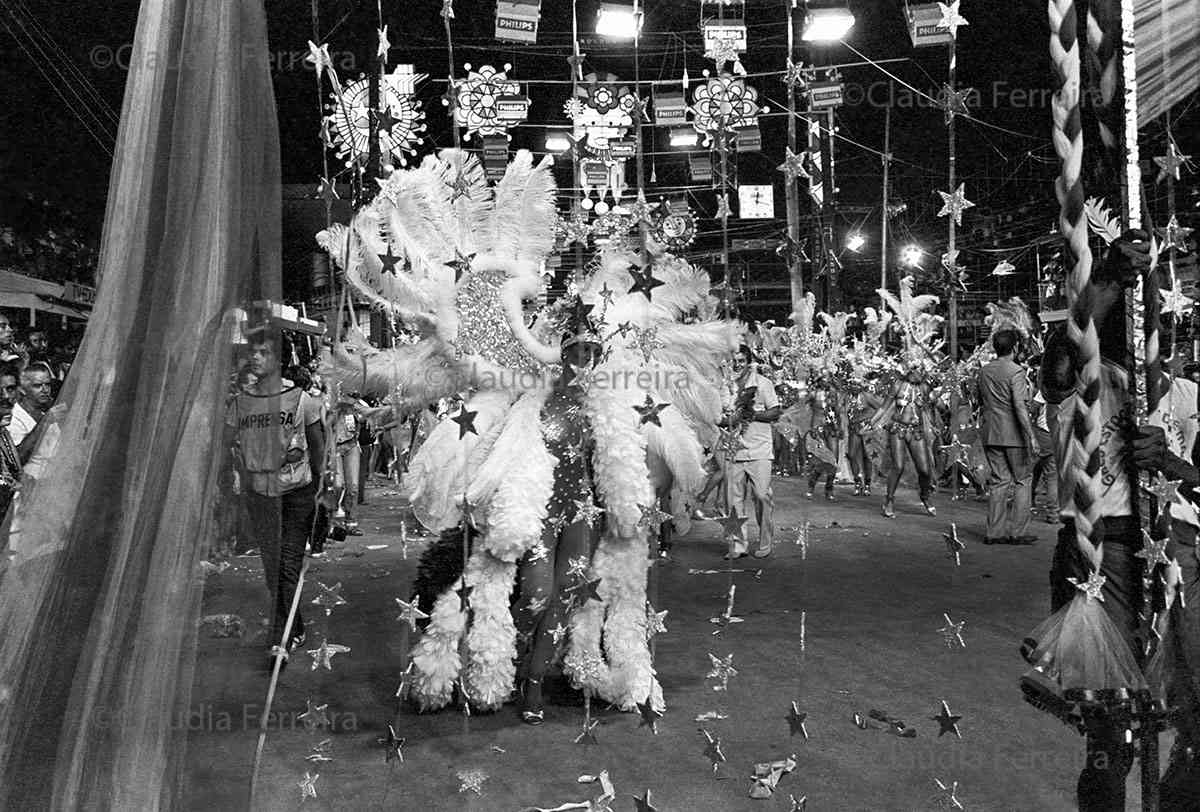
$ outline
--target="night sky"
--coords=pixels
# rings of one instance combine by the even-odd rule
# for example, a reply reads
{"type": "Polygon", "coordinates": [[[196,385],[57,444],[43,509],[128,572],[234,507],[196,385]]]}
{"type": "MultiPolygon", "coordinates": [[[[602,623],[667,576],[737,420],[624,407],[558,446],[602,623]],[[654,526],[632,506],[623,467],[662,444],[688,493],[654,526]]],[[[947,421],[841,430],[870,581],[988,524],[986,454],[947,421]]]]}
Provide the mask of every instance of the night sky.
{"type": "MultiPolygon", "coordinates": [[[[971,111],[990,126],[958,119],[958,172],[977,208],[965,215],[963,258],[978,276],[986,276],[999,258],[989,249],[1026,244],[1049,229],[1054,212],[1052,180],[1058,168],[1049,139],[1051,82],[1044,3],[1033,0],[1005,3],[966,0],[961,10],[971,23],[959,35],[959,82],[979,90],[971,111]]],[[[111,158],[83,128],[10,35],[0,29],[1,109],[4,123],[0,169],[9,188],[31,190],[77,209],[84,222],[99,230],[111,158]]],[[[893,199],[909,207],[895,222],[896,242],[919,242],[941,251],[946,221],[935,216],[941,202],[935,191],[946,188],[947,144],[942,112],[897,84],[892,121],[893,199]]],[[[307,2],[267,3],[286,183],[316,183],[321,173],[316,89],[311,70],[302,61],[313,29],[307,2]]],[[[22,8],[34,15],[99,93],[89,107],[119,112],[125,73],[107,62],[132,40],[138,4],[132,0],[113,0],[104,6],[61,0],[44,0],[22,8]]],[[[499,43],[493,37],[495,0],[455,0],[456,66],[511,63],[513,79],[569,79],[570,3],[546,0],[536,46],[499,43]]],[[[392,46],[389,63],[413,62],[417,71],[436,77],[418,87],[434,145],[449,145],[449,132],[440,99],[448,66],[439,0],[382,0],[392,46]]],[[[881,160],[878,155],[839,138],[836,149],[839,204],[852,210],[838,221],[839,236],[860,226],[868,242],[863,254],[844,256],[847,293],[869,292],[877,283],[881,160]]],[[[851,0],[858,22],[847,42],[870,60],[904,59],[883,67],[923,92],[935,94],[946,79],[947,55],[943,47],[913,50],[907,35],[902,3],[895,0],[851,0]]],[[[694,82],[713,63],[703,58],[697,0],[648,0],[639,65],[643,79],[680,79],[685,68],[694,82]]],[[[865,65],[842,70],[849,93],[868,99],[838,109],[839,135],[877,151],[882,148],[888,77],[877,67],[865,65]]],[[[785,118],[771,115],[762,118],[763,150],[738,158],[739,181],[776,184],[776,221],[730,220],[737,237],[774,236],[783,228],[782,176],[775,170],[785,152],[785,118]]],[[[375,48],[376,3],[320,0],[320,29],[336,58],[361,67],[375,48]]],[[[785,0],[746,0],[745,11],[751,46],[743,61],[749,73],[782,70],[786,56],[785,0]]],[[[581,47],[587,54],[585,71],[608,72],[630,80],[634,75],[632,46],[589,39],[581,47]]],[[[689,184],[685,156],[667,146],[665,129],[655,129],[651,160],[661,187],[689,184]]],[[[529,122],[566,124],[561,104],[569,96],[569,85],[533,87],[529,122]]],[[[762,102],[777,112],[785,109],[786,88],[777,76],[750,79],[762,102]]],[[[805,63],[863,62],[849,47],[836,45],[803,55],[805,63]]],[[[545,128],[525,125],[514,130],[512,147],[542,150],[545,128]]],[[[690,194],[693,211],[710,217],[716,206],[712,191],[700,189],[690,194]]],[[[579,0],[580,33],[592,31],[596,1],[579,0]]],[[[703,219],[702,232],[715,230],[715,220],[703,219]]],[[[696,247],[712,247],[710,233],[699,240],[696,247]]],[[[15,21],[6,8],[0,11],[10,27],[15,21]]],[[[560,184],[570,181],[563,162],[560,184]]],[[[344,80],[359,72],[341,70],[344,80]]]]}

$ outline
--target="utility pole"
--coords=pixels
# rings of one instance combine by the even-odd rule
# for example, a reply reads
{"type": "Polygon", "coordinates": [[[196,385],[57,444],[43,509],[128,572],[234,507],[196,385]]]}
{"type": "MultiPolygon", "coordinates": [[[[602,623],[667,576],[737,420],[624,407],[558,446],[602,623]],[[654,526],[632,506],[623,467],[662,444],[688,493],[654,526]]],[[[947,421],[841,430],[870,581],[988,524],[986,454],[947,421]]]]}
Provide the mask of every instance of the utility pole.
{"type": "Polygon", "coordinates": [[[890,146],[890,139],[892,107],[891,103],[892,95],[889,89],[889,103],[885,110],[885,133],[884,148],[882,160],[883,166],[881,213],[881,233],[880,248],[881,252],[880,267],[880,290],[886,290],[888,286],[888,274],[887,270],[888,256],[889,204],[889,174],[891,157],[890,146]]]}
{"type": "MultiPolygon", "coordinates": [[[[949,318],[948,322],[950,359],[952,364],[958,362],[958,267],[956,247],[956,219],[959,215],[952,211],[949,218],[948,241],[948,270],[949,278],[948,289],[949,293],[948,300],[949,318]]],[[[956,194],[956,136],[955,125],[956,115],[950,115],[947,123],[948,133],[948,190],[951,195],[956,194]]],[[[949,45],[949,66],[947,103],[951,103],[951,98],[956,90],[956,71],[957,61],[956,36],[952,36],[949,45]]]]}
{"type": "MultiPolygon", "coordinates": [[[[785,256],[788,266],[790,284],[792,313],[796,312],[804,298],[802,253],[798,249],[800,237],[798,186],[797,177],[791,172],[785,172],[785,191],[788,239],[791,249],[785,256]]],[[[790,154],[796,154],[797,142],[796,121],[797,117],[796,102],[796,83],[793,76],[789,73],[787,87],[788,114],[787,119],[787,146],[790,154]]],[[[795,17],[794,0],[783,0],[788,18],[788,67],[790,72],[794,64],[794,37],[795,17]]]]}

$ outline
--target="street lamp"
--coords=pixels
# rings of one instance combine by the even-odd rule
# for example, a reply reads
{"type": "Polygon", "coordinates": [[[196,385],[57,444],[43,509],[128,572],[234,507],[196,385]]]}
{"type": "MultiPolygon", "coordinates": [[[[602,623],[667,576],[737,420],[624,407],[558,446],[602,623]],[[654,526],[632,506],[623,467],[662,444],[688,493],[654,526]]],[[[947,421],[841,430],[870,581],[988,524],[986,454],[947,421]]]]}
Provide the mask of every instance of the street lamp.
{"type": "Polygon", "coordinates": [[[823,43],[829,43],[841,41],[855,24],[855,18],[852,12],[843,5],[810,8],[806,16],[802,37],[804,41],[823,43]]]}
{"type": "Polygon", "coordinates": [[[606,2],[600,4],[597,20],[596,29],[597,35],[615,39],[635,39],[640,28],[640,21],[635,6],[631,4],[613,3],[606,2]]]}
{"type": "Polygon", "coordinates": [[[901,257],[903,264],[909,267],[920,267],[924,252],[916,245],[911,244],[904,247],[901,252],[901,257]]]}
{"type": "Polygon", "coordinates": [[[846,243],[846,248],[851,251],[856,253],[862,249],[866,242],[865,238],[861,233],[855,232],[848,236],[846,243]]]}

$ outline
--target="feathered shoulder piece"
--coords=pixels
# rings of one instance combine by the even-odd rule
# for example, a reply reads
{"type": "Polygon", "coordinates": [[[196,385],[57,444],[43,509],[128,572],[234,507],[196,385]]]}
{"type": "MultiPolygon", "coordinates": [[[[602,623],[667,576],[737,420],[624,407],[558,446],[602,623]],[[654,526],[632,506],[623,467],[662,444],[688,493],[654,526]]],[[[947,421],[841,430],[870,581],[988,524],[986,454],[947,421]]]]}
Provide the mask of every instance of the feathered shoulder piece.
{"type": "Polygon", "coordinates": [[[1008,329],[1015,330],[1024,339],[1029,339],[1034,333],[1034,326],[1032,317],[1025,302],[1019,298],[1015,297],[1005,301],[986,304],[989,315],[984,319],[985,323],[990,329],[992,335],[1002,330],[1008,329]]]}

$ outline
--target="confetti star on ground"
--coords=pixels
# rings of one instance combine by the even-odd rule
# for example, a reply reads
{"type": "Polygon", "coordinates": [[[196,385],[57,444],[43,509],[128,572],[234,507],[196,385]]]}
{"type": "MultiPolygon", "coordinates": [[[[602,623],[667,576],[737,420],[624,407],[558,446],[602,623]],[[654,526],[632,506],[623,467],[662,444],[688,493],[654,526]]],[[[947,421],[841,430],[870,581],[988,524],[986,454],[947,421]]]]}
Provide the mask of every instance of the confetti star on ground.
{"type": "Polygon", "coordinates": [[[651,801],[651,791],[647,788],[641,797],[635,796],[631,796],[636,804],[635,812],[658,812],[658,808],[653,805],[651,801]]]}
{"type": "Polygon", "coordinates": [[[803,525],[798,528],[797,535],[794,543],[801,548],[802,560],[806,560],[808,548],[810,541],[810,522],[806,521],[803,525]]]}
{"type": "Polygon", "coordinates": [[[1153,158],[1154,162],[1160,169],[1155,183],[1160,183],[1170,177],[1177,181],[1181,180],[1181,169],[1187,166],[1191,156],[1181,154],[1174,140],[1170,139],[1168,145],[1167,154],[1163,156],[1157,156],[1153,158]]]}
{"type": "Polygon", "coordinates": [[[474,421],[479,411],[468,410],[464,405],[457,414],[450,419],[459,426],[459,439],[463,440],[468,433],[478,435],[474,421]]]}
{"type": "Polygon", "coordinates": [[[960,15],[959,11],[961,0],[956,0],[949,4],[938,2],[939,10],[941,14],[941,18],[936,26],[937,29],[948,30],[953,38],[957,37],[957,27],[968,26],[969,22],[960,15]]]}
{"type": "Polygon", "coordinates": [[[652,290],[664,284],[661,280],[653,276],[653,271],[652,267],[639,268],[635,266],[630,266],[628,271],[633,280],[633,284],[628,290],[627,294],[642,293],[648,301],[652,301],[652,290]]]}
{"type": "Polygon", "coordinates": [[[717,197],[718,203],[717,209],[714,215],[714,219],[725,221],[731,216],[731,212],[729,204],[729,199],[727,194],[722,194],[717,197]]]}
{"type": "Polygon", "coordinates": [[[739,673],[732,665],[734,655],[731,653],[722,658],[717,657],[711,653],[708,653],[712,667],[706,675],[706,679],[715,679],[721,682],[720,687],[714,687],[714,690],[727,690],[728,683],[730,679],[739,673]]]}
{"type": "Polygon", "coordinates": [[[961,565],[960,553],[965,549],[965,544],[959,537],[956,523],[951,522],[950,532],[942,534],[948,553],[948,557],[953,558],[957,566],[961,565]]]}
{"type": "Polygon", "coordinates": [[[318,185],[316,194],[317,198],[322,200],[330,205],[333,201],[340,199],[337,193],[335,184],[331,182],[328,178],[322,177],[318,185]]]}
{"type": "Polygon", "coordinates": [[[566,635],[568,630],[559,622],[554,628],[549,631],[554,646],[559,646],[566,635]]]}
{"type": "Polygon", "coordinates": [[[647,394],[644,404],[632,407],[638,412],[640,419],[639,425],[651,423],[661,428],[662,426],[660,415],[661,412],[671,404],[667,403],[655,403],[651,395],[647,394]]]}
{"type": "Polygon", "coordinates": [[[726,762],[726,757],[722,750],[720,737],[714,737],[707,729],[702,729],[701,732],[705,737],[707,744],[703,753],[710,761],[712,765],[712,770],[714,774],[718,771],[720,764],[726,762]]]}
{"type": "Polygon", "coordinates": [[[316,670],[320,667],[324,667],[327,670],[332,670],[331,661],[335,655],[343,653],[348,653],[352,650],[346,646],[338,644],[332,644],[324,639],[318,648],[307,651],[313,659],[312,670],[316,670]]]}
{"type": "Polygon", "coordinates": [[[322,606],[327,617],[330,615],[334,607],[348,604],[341,595],[342,585],[340,582],[331,587],[327,586],[321,582],[317,582],[317,586],[320,594],[311,601],[312,604],[322,606]]]}
{"type": "Polygon", "coordinates": [[[300,789],[302,800],[309,798],[317,798],[316,787],[316,782],[319,778],[319,774],[311,774],[306,771],[304,779],[297,783],[300,789]]]}
{"type": "Polygon", "coordinates": [[[956,225],[962,226],[962,215],[965,210],[974,207],[974,203],[965,198],[965,183],[960,183],[956,190],[952,193],[945,192],[940,190],[936,193],[942,198],[943,205],[937,216],[941,217],[949,215],[954,218],[956,225]]]}
{"type": "Polygon", "coordinates": [[[638,522],[638,526],[649,529],[656,530],[664,523],[672,520],[674,516],[663,511],[656,505],[647,506],[638,504],[638,507],[641,512],[641,517],[638,522]]]}
{"type": "Polygon", "coordinates": [[[790,806],[789,812],[806,812],[807,806],[807,796],[802,796],[799,800],[795,796],[789,794],[790,806]]]}
{"type": "Polygon", "coordinates": [[[806,741],[810,738],[806,726],[807,712],[800,712],[797,701],[791,701],[788,714],[786,718],[789,725],[791,737],[800,732],[806,741]]]}
{"type": "Polygon", "coordinates": [[[377,256],[382,266],[381,273],[387,273],[396,276],[396,266],[403,257],[392,253],[391,244],[387,244],[386,254],[378,255],[377,256]]]}
{"type": "Polygon", "coordinates": [[[791,149],[787,147],[784,162],[776,168],[789,180],[794,180],[801,177],[808,178],[808,173],[805,167],[805,157],[804,153],[797,154],[791,149]]]}
{"type": "Polygon", "coordinates": [[[1165,551],[1170,541],[1169,537],[1157,540],[1153,539],[1147,531],[1143,529],[1143,548],[1134,554],[1135,556],[1146,559],[1148,568],[1152,568],[1160,564],[1167,565],[1172,561],[1165,551]]]}
{"type": "Polygon", "coordinates": [[[328,762],[333,760],[329,753],[332,746],[332,739],[326,739],[313,746],[312,751],[304,760],[316,764],[328,762]]]}
{"type": "Polygon", "coordinates": [[[326,712],[328,704],[314,705],[311,700],[306,700],[307,710],[297,717],[304,725],[307,730],[311,731],[321,727],[329,726],[330,722],[329,718],[326,712]]]}
{"type": "Polygon", "coordinates": [[[574,500],[575,509],[575,520],[584,522],[588,528],[594,527],[596,520],[604,514],[604,509],[595,504],[596,503],[590,498],[586,500],[574,500]]]}
{"type": "Polygon", "coordinates": [[[401,674],[400,683],[395,694],[396,698],[404,699],[408,693],[414,680],[414,676],[413,672],[414,664],[410,662],[401,674]]]}
{"type": "Polygon", "coordinates": [[[430,616],[419,609],[419,600],[415,598],[412,602],[407,602],[399,598],[394,598],[395,602],[400,607],[401,612],[395,619],[408,624],[413,632],[417,631],[417,625],[418,621],[428,619],[430,616]]]}
{"type": "Polygon", "coordinates": [[[585,718],[581,731],[572,742],[578,744],[585,744],[598,745],[598,741],[594,733],[595,728],[599,725],[599,720],[589,719],[585,718]]]}
{"type": "Polygon", "coordinates": [[[653,707],[650,696],[644,703],[636,703],[640,717],[639,728],[649,726],[654,735],[658,735],[657,726],[657,721],[663,717],[662,713],[653,707]]]}
{"type": "Polygon", "coordinates": [[[965,621],[961,621],[957,623],[953,622],[948,614],[944,613],[943,615],[946,625],[938,630],[942,634],[945,645],[950,649],[957,642],[960,647],[965,647],[965,643],[962,637],[962,630],[965,625],[965,621]]]}
{"type": "Polygon", "coordinates": [[[489,778],[488,774],[480,770],[457,771],[456,776],[460,781],[459,793],[470,791],[478,795],[482,796],[482,786],[489,778]]]}
{"type": "Polygon", "coordinates": [[[736,514],[728,516],[718,517],[714,520],[722,526],[723,534],[723,538],[727,539],[731,537],[740,535],[743,528],[748,519],[747,517],[737,516],[736,514]]]}
{"type": "Polygon", "coordinates": [[[1104,601],[1104,597],[1102,591],[1107,579],[1097,571],[1092,571],[1085,582],[1080,582],[1076,579],[1069,576],[1066,580],[1074,585],[1076,589],[1084,593],[1089,600],[1093,599],[1104,601]]]}
{"type": "Polygon", "coordinates": [[[665,618],[669,611],[668,609],[657,613],[651,604],[647,603],[647,639],[668,631],[665,625],[665,618]]]}
{"type": "Polygon", "coordinates": [[[948,705],[943,699],[941,702],[941,712],[936,716],[930,718],[938,723],[940,727],[939,733],[939,737],[946,733],[952,733],[959,738],[961,738],[961,734],[958,728],[958,723],[963,717],[960,715],[953,715],[950,710],[948,705]]]}
{"type": "Polygon", "coordinates": [[[963,805],[956,796],[958,782],[954,781],[949,787],[938,779],[934,779],[935,783],[940,791],[948,794],[944,797],[939,799],[939,805],[960,810],[964,809],[963,805]]]}
{"type": "Polygon", "coordinates": [[[463,255],[456,247],[455,252],[455,260],[443,263],[454,270],[454,280],[456,284],[460,281],[463,275],[471,270],[471,264],[477,253],[472,253],[468,255],[463,255]]]}
{"type": "Polygon", "coordinates": [[[403,747],[407,739],[401,737],[397,737],[393,726],[388,724],[388,734],[386,738],[381,738],[377,739],[377,743],[386,745],[387,749],[385,763],[390,763],[397,760],[401,763],[404,763],[403,747]]]}

